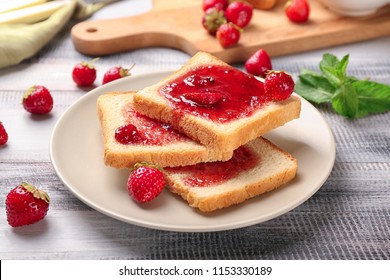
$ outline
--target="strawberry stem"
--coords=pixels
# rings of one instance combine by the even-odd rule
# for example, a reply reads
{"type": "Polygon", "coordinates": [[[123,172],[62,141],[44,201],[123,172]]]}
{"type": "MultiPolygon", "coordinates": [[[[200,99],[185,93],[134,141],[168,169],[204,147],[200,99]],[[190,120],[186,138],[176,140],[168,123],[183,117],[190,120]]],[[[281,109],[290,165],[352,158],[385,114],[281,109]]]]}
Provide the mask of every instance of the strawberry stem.
{"type": "Polygon", "coordinates": [[[22,182],[21,185],[23,187],[29,192],[32,193],[35,198],[41,199],[47,202],[48,203],[50,202],[50,198],[48,194],[42,190],[39,189],[34,186],[29,184],[30,183],[22,182]]]}
{"type": "Polygon", "coordinates": [[[139,162],[141,163],[137,163],[135,164],[133,169],[131,170],[136,170],[138,168],[143,166],[157,169],[161,171],[163,171],[163,168],[159,167],[158,165],[154,165],[146,162],[139,162]]]}

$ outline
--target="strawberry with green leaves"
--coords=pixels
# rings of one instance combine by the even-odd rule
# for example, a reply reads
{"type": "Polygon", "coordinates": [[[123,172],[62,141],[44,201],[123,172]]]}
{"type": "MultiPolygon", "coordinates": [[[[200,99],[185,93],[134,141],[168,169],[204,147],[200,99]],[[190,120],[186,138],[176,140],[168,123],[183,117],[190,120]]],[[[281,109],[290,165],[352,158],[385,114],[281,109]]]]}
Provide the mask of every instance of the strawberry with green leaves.
{"type": "Polygon", "coordinates": [[[46,114],[50,112],[52,110],[53,106],[53,100],[52,96],[50,92],[46,87],[39,85],[35,85],[31,87],[30,87],[24,95],[22,101],[23,106],[25,110],[33,114],[46,114]]]}
{"type": "Polygon", "coordinates": [[[87,86],[91,86],[94,82],[96,79],[96,69],[94,65],[94,64],[98,59],[99,58],[95,58],[88,62],[85,62],[77,63],[74,67],[72,72],[72,76],[73,80],[77,85],[82,87],[87,86]]]}
{"type": "Polygon", "coordinates": [[[227,22],[224,11],[218,8],[214,7],[212,7],[205,11],[202,18],[202,26],[207,30],[210,35],[215,36],[218,29],[221,25],[227,22]]]}
{"type": "Polygon", "coordinates": [[[130,72],[130,71],[134,66],[136,64],[134,64],[129,68],[124,68],[121,66],[114,66],[107,70],[104,75],[103,78],[102,84],[105,84],[124,77],[131,75],[130,72]]]}
{"type": "Polygon", "coordinates": [[[6,198],[6,210],[7,220],[9,224],[13,227],[17,227],[32,224],[37,222],[43,219],[47,214],[49,207],[50,198],[47,193],[27,183],[23,182],[18,186],[11,190],[8,194],[6,198]]]}

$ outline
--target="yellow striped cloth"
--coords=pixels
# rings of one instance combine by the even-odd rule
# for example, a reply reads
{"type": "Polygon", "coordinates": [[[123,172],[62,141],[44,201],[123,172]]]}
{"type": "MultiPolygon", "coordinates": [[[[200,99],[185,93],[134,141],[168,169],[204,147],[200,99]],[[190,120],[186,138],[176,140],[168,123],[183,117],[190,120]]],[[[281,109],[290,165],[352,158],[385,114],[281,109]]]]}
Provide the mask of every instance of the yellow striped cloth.
{"type": "Polygon", "coordinates": [[[48,19],[32,24],[20,23],[16,23],[0,25],[0,68],[17,64],[24,60],[33,56],[55,36],[65,25],[71,18],[82,19],[86,18],[92,15],[92,14],[106,5],[115,1],[116,0],[106,0],[96,3],[87,4],[79,0],[72,0],[51,15],[48,19]]]}

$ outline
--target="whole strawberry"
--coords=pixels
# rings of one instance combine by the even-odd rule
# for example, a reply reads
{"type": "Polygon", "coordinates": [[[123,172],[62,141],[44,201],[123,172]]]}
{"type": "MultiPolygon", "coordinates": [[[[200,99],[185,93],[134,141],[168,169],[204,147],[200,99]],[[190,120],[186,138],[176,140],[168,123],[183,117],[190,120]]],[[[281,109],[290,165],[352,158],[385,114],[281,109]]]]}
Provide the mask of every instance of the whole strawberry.
{"type": "Polygon", "coordinates": [[[237,26],[230,22],[222,24],[217,30],[216,37],[218,38],[219,42],[223,48],[227,48],[233,46],[238,43],[239,40],[241,35],[241,31],[237,26]]]}
{"type": "Polygon", "coordinates": [[[217,30],[222,24],[227,22],[224,11],[219,9],[219,8],[214,7],[207,10],[206,10],[202,18],[202,26],[207,30],[209,34],[214,36],[216,34],[217,30]]]}
{"type": "Polygon", "coordinates": [[[228,21],[233,23],[238,26],[238,27],[243,28],[249,24],[252,18],[253,12],[253,7],[249,4],[245,2],[237,1],[236,1],[229,4],[225,11],[225,14],[228,21]]]}
{"type": "Polygon", "coordinates": [[[134,63],[130,68],[127,69],[120,66],[116,66],[112,67],[104,73],[102,84],[105,84],[118,79],[125,77],[130,75],[130,70],[134,67],[134,63]]]}
{"type": "Polygon", "coordinates": [[[249,57],[245,63],[245,68],[247,72],[253,75],[258,76],[265,78],[268,71],[272,70],[272,63],[270,57],[267,52],[263,49],[260,49],[257,51],[249,57]]]}
{"type": "Polygon", "coordinates": [[[228,5],[229,1],[230,0],[203,0],[203,4],[202,5],[203,11],[207,11],[210,7],[211,8],[215,7],[221,10],[225,10],[228,5]]]}
{"type": "Polygon", "coordinates": [[[53,99],[50,92],[49,91],[46,87],[39,85],[34,85],[27,90],[23,97],[22,102],[24,109],[29,112],[33,114],[46,114],[48,113],[52,110],[53,106],[53,99]]]}
{"type": "Polygon", "coordinates": [[[5,145],[7,143],[8,139],[8,135],[1,121],[0,123],[0,145],[5,145]]]}
{"type": "Polygon", "coordinates": [[[159,169],[154,166],[149,166],[145,164],[136,164],[128,179],[127,185],[129,194],[136,202],[140,203],[144,203],[149,202],[157,197],[162,191],[165,185],[165,178],[163,172],[159,169]]]}
{"type": "Polygon", "coordinates": [[[310,12],[310,7],[307,1],[308,0],[289,0],[285,5],[285,13],[289,20],[293,22],[300,23],[306,22],[308,20],[310,12]]]}
{"type": "Polygon", "coordinates": [[[11,190],[8,194],[6,198],[6,210],[7,220],[9,224],[13,227],[17,227],[31,224],[35,223],[43,219],[46,215],[48,211],[49,207],[49,203],[50,199],[47,193],[27,183],[23,182],[18,186],[11,190]]]}
{"type": "Polygon", "coordinates": [[[280,101],[286,99],[291,96],[292,92],[293,94],[295,84],[291,76],[285,72],[283,71],[272,71],[266,76],[264,84],[265,93],[269,96],[274,100],[280,101]]]}
{"type": "Polygon", "coordinates": [[[91,86],[94,82],[96,79],[96,69],[93,63],[99,59],[97,57],[89,62],[82,62],[75,65],[72,72],[72,77],[75,83],[79,86],[91,86]]]}

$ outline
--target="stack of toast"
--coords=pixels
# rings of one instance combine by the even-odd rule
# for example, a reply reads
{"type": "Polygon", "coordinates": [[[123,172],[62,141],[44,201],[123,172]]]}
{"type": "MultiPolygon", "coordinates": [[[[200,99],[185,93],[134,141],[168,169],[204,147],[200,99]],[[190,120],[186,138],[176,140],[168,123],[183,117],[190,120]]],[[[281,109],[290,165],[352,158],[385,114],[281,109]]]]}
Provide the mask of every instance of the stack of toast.
{"type": "Polygon", "coordinates": [[[179,195],[191,206],[203,212],[208,212],[238,204],[250,198],[275,189],[289,182],[296,176],[298,162],[295,158],[266,139],[262,135],[294,119],[299,118],[301,106],[300,98],[293,94],[287,99],[280,101],[263,98],[263,83],[251,75],[245,73],[204,52],[198,52],[185,65],[168,77],[153,85],[136,92],[110,92],[98,97],[98,114],[102,129],[105,164],[115,168],[132,168],[137,162],[145,162],[162,167],[167,178],[167,187],[170,191],[179,195]],[[130,123],[135,126],[145,141],[121,145],[115,138],[116,128],[130,123]],[[239,91],[238,95],[229,95],[224,92],[239,91]]]}

